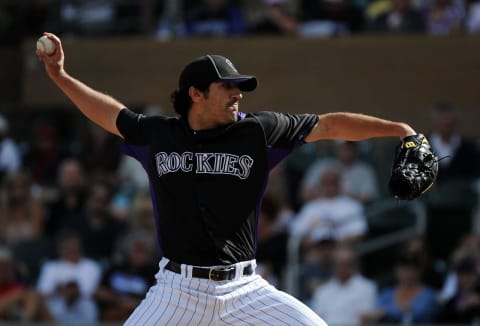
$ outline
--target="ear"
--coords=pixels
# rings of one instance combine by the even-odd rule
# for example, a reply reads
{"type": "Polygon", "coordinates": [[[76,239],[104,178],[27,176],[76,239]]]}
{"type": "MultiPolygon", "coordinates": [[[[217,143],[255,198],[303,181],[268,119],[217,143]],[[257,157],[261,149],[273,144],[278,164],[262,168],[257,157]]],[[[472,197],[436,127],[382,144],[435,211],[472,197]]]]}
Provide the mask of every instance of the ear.
{"type": "Polygon", "coordinates": [[[197,103],[204,99],[204,95],[203,92],[202,92],[193,86],[190,86],[188,92],[189,95],[192,100],[193,103],[197,103]]]}

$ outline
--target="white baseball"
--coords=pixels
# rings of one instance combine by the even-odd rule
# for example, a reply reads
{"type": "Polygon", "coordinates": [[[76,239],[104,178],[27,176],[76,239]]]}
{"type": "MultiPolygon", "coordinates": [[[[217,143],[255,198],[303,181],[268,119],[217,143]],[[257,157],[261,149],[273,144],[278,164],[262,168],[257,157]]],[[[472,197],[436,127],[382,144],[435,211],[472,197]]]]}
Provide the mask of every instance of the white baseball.
{"type": "Polygon", "coordinates": [[[53,41],[51,40],[46,36],[41,36],[37,41],[36,45],[37,49],[49,55],[53,54],[55,51],[55,45],[53,41]]]}

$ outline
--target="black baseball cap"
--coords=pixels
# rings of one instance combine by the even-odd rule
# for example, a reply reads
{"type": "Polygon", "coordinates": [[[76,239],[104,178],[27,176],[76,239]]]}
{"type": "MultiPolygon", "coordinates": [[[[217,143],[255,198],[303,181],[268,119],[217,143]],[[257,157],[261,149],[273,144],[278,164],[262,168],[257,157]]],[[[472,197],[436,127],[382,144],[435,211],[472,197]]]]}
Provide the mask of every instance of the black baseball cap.
{"type": "Polygon", "coordinates": [[[212,82],[225,81],[236,83],[241,91],[249,92],[254,90],[257,86],[258,82],[255,76],[246,75],[240,74],[231,61],[226,57],[219,55],[212,55],[208,54],[195,59],[183,69],[179,79],[179,89],[184,90],[188,89],[191,86],[201,89],[206,89],[212,82]]]}

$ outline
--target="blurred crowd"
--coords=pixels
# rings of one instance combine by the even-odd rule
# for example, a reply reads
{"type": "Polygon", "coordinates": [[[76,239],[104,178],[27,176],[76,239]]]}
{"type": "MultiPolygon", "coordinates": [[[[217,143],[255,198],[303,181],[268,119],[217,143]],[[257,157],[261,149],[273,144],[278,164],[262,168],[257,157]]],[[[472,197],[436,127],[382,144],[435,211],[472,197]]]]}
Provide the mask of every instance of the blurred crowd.
{"type": "MultiPolygon", "coordinates": [[[[424,233],[412,233],[406,239],[368,255],[357,250],[372,238],[375,226],[370,212],[381,203],[390,200],[381,171],[388,171],[397,141],[384,143],[339,141],[321,142],[305,145],[272,171],[260,212],[258,231],[258,272],[279,288],[284,289],[291,256],[291,243],[298,239],[296,257],[300,263],[297,281],[298,297],[309,305],[331,325],[363,325],[375,323],[478,323],[480,319],[480,220],[477,203],[480,169],[480,149],[478,140],[465,137],[458,128],[458,113],[452,104],[440,103],[432,109],[432,127],[427,136],[440,158],[440,174],[434,189],[422,199],[428,211],[428,225],[424,233]]],[[[76,129],[72,126],[61,126],[54,120],[42,119],[33,123],[32,138],[17,140],[8,116],[0,115],[0,321],[57,321],[61,323],[87,323],[99,321],[122,321],[128,316],[154,282],[160,256],[156,242],[155,218],[149,192],[149,182],[140,164],[119,152],[120,140],[82,118],[77,132],[67,139],[61,133],[62,128],[76,129]]],[[[394,223],[392,214],[388,212],[380,217],[385,224],[394,223]]]]}
{"type": "Polygon", "coordinates": [[[462,33],[472,34],[480,32],[480,0],[262,0],[258,1],[248,0],[83,0],[33,0],[21,1],[5,0],[0,3],[0,38],[2,42],[16,43],[27,37],[37,37],[44,31],[51,31],[64,36],[86,36],[91,37],[137,35],[149,36],[162,40],[174,38],[199,37],[218,37],[266,35],[284,35],[311,38],[322,38],[363,33],[411,34],[418,33],[437,35],[457,34],[462,33]]]}

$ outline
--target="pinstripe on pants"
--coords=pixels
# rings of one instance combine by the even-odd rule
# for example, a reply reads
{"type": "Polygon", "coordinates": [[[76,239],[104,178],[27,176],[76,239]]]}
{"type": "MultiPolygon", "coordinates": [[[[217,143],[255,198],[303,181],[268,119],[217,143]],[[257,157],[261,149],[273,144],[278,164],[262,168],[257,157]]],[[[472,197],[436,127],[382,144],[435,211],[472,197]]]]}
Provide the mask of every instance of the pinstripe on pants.
{"type": "Polygon", "coordinates": [[[156,274],[157,284],[150,289],[145,298],[123,325],[128,326],[196,325],[254,325],[317,326],[326,326],[325,322],[308,307],[293,297],[274,288],[258,275],[240,276],[244,266],[250,262],[236,263],[237,276],[233,281],[219,282],[191,277],[191,266],[182,265],[182,275],[174,273],[164,269],[168,260],[163,258],[160,263],[160,271],[156,274]]]}

